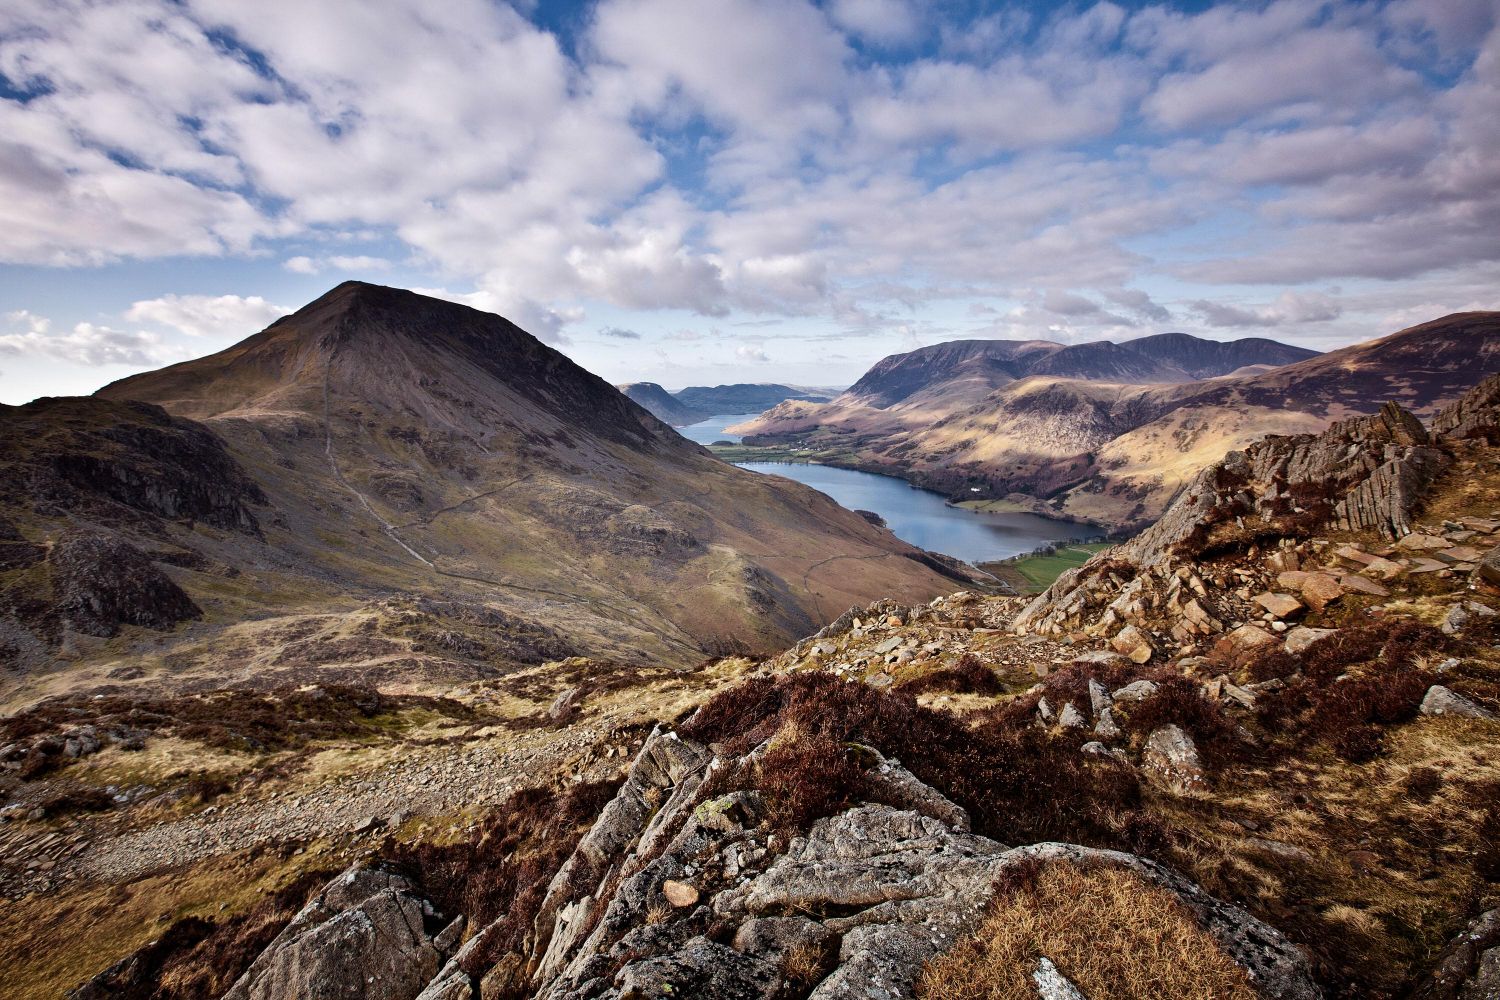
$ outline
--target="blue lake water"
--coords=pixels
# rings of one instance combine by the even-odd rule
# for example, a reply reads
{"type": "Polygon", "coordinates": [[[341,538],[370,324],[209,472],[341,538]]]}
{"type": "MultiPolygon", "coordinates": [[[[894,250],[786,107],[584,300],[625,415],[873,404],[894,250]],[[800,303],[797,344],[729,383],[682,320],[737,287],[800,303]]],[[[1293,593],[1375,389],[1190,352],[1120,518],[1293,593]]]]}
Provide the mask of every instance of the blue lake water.
{"type": "Polygon", "coordinates": [[[758,415],[758,413],[749,413],[716,415],[698,423],[676,428],[678,433],[699,444],[706,445],[725,440],[738,444],[742,437],[737,434],[729,434],[724,431],[725,427],[742,422],[758,415]]]}
{"type": "Polygon", "coordinates": [[[1055,520],[1028,513],[981,513],[948,505],[942,495],[912,487],[898,478],[822,465],[787,463],[742,463],[741,467],[756,472],[783,476],[816,488],[847,508],[868,510],[880,514],[897,536],[918,547],[976,563],[1027,553],[1048,542],[1080,540],[1100,536],[1101,530],[1093,526],[1055,520]]]}

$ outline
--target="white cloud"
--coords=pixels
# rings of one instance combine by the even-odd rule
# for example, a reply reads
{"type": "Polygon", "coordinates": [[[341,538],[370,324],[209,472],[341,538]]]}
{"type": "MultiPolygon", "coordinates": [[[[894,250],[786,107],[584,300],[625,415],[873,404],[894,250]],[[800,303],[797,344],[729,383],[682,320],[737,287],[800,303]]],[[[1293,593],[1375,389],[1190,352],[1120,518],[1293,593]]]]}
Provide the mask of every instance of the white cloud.
{"type": "MultiPolygon", "coordinates": [[[[392,257],[555,344],[596,302],[624,311],[678,310],[714,317],[814,316],[846,336],[938,335],[919,313],[946,300],[1004,302],[1015,330],[1092,338],[1189,314],[1232,325],[1344,327],[1339,318],[1269,287],[1249,306],[1223,289],[1232,282],[1288,286],[1355,276],[1443,289],[1500,257],[1500,41],[1491,0],[1336,5],[1317,0],[1227,3],[1194,12],[1108,3],[1001,10],[975,19],[905,0],[601,0],[567,46],[506,4],[274,0],[127,0],[90,4],[16,0],[0,12],[0,73],[30,97],[0,102],[0,262],[77,266],[121,259],[265,254],[292,274],[373,274],[393,265],[358,249],[400,243],[392,257]]],[[[280,313],[264,300],[170,296],[132,306],[130,320],[189,334],[258,328],[280,313]]],[[[134,335],[89,328],[95,342],[134,335]]],[[[1402,301],[1439,301],[1435,290],[1402,301]]]]}
{"type": "Polygon", "coordinates": [[[126,332],[90,323],[80,323],[65,333],[53,333],[51,321],[25,311],[18,311],[8,314],[13,332],[0,334],[0,354],[41,357],[88,367],[118,364],[141,366],[159,364],[172,356],[158,335],[144,332],[126,332]]]}
{"type": "Polygon", "coordinates": [[[770,357],[762,347],[741,344],[735,347],[735,358],[741,361],[757,363],[769,363],[770,357]]]}
{"type": "Polygon", "coordinates": [[[1200,314],[1208,325],[1221,328],[1250,327],[1275,327],[1308,323],[1327,322],[1339,318],[1343,312],[1343,306],[1329,296],[1316,293],[1302,293],[1286,292],[1273,302],[1263,306],[1240,307],[1218,302],[1200,300],[1193,303],[1193,309],[1200,314]]]}
{"type": "Polygon", "coordinates": [[[175,329],[190,336],[240,339],[262,329],[278,318],[291,312],[290,308],[273,304],[258,296],[243,297],[230,294],[218,296],[169,294],[158,298],[134,302],[124,313],[125,318],[133,322],[175,329]]]}
{"type": "Polygon", "coordinates": [[[918,11],[909,0],[835,0],[829,6],[830,15],[840,27],[866,41],[881,46],[894,46],[914,41],[924,32],[918,11]]]}
{"type": "Polygon", "coordinates": [[[315,258],[303,255],[289,258],[283,262],[283,268],[294,273],[310,275],[316,275],[329,270],[347,273],[359,273],[389,270],[392,266],[389,260],[373,256],[361,255],[346,256],[342,255],[334,255],[315,258]]]}

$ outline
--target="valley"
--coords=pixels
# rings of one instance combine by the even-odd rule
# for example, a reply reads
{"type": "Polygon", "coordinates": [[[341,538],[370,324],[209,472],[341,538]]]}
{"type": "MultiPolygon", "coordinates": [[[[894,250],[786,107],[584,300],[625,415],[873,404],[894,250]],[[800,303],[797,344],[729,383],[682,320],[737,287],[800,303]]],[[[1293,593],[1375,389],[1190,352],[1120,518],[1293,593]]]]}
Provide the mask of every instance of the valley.
{"type": "MultiPolygon", "coordinates": [[[[1500,381],[1459,391],[1488,365],[1488,318],[1464,319],[1470,364],[1410,371],[1402,397],[1451,402],[1348,416],[1390,369],[1350,362],[1407,351],[1411,334],[1259,372],[1130,388],[1070,376],[1068,394],[1118,394],[1232,408],[1263,433],[1272,401],[1344,400],[1288,413],[1316,431],[1268,434],[1182,473],[1160,518],[1118,544],[1045,498],[965,486],[961,504],[847,462],[731,465],[752,443],[706,450],[500,318],[394,289],[349,282],[226,352],[111,384],[94,396],[42,400],[3,411],[9,485],[0,494],[6,716],[0,720],[0,934],[22,948],[5,981],[14,997],[283,998],[355,990],[387,1000],[857,997],[887,987],[912,1000],[939,1000],[953,977],[1016,974],[982,942],[1004,938],[1008,911],[1062,915],[1066,893],[1105,891],[1084,939],[1152,913],[1147,934],[1189,935],[1220,996],[1393,996],[1431,982],[1482,983],[1483,963],[1451,941],[1488,941],[1496,773],[1488,752],[1500,707],[1500,381]],[[70,943],[42,947],[63,919],[80,924],[70,943]]],[[[966,350],[958,361],[972,410],[1057,389],[1052,375],[1010,378],[966,350]]],[[[1095,974],[1060,925],[1044,945],[1084,985],[1146,959],[1129,949],[1095,974]]],[[[943,399],[887,364],[859,392],[943,399]]],[[[723,440],[738,413],[688,431],[723,440]]],[[[817,460],[820,426],[789,446],[817,460]]],[[[802,407],[880,406],[782,402],[756,422],[802,407]]]]}
{"type": "Polygon", "coordinates": [[[11,771],[0,870],[11,907],[1,927],[26,957],[11,967],[12,996],[41,997],[91,976],[72,996],[254,996],[286,977],[296,993],[378,982],[380,997],[567,996],[601,989],[727,998],[780,996],[789,981],[851,998],[873,986],[934,1000],[958,977],[1015,975],[1027,965],[997,949],[1009,912],[1050,920],[1079,892],[1098,900],[1041,941],[1082,987],[1103,989],[1108,975],[1162,974],[1137,937],[1096,971],[1079,948],[1123,927],[1193,939],[1196,958],[1179,987],[1218,997],[1425,996],[1468,1000],[1497,941],[1490,892],[1499,772],[1491,750],[1500,720],[1500,379],[1492,378],[1425,423],[1395,404],[1312,435],[1270,438],[1203,470],[1152,529],[1069,570],[1035,599],[957,591],[917,605],[886,599],[856,608],[769,658],[717,657],[689,670],[565,659],[418,697],[331,686],[239,693],[203,691],[148,703],[117,693],[44,701],[3,721],[11,771]],[[83,928],[72,947],[37,947],[64,905],[83,928]],[[84,792],[107,781],[122,801],[88,806],[84,792]],[[346,926],[372,928],[322,946],[346,926]]]}
{"type": "Polygon", "coordinates": [[[263,0],[13,0],[0,20],[0,1000],[1500,1000],[1500,0],[1180,0],[960,3],[901,0],[263,0]]]}
{"type": "Polygon", "coordinates": [[[787,402],[755,419],[731,427],[746,445],[795,450],[800,459],[895,476],[955,498],[1005,499],[1106,528],[1135,531],[1154,520],[1198,469],[1264,435],[1312,432],[1394,397],[1424,415],[1457,398],[1474,379],[1500,367],[1500,316],[1494,313],[1457,314],[1325,355],[1311,357],[1268,341],[1211,342],[1172,333],[1125,344],[1060,346],[1046,342],[957,342],[887,358],[831,404],[787,402]]]}

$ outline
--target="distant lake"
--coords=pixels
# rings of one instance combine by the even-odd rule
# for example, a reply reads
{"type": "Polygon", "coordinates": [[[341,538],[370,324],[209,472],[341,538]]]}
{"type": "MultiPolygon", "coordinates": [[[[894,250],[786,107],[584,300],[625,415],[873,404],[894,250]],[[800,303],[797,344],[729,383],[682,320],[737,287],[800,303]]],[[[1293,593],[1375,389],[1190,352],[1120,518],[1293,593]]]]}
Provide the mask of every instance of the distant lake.
{"type": "Polygon", "coordinates": [[[725,433],[724,428],[750,419],[759,415],[758,411],[753,413],[715,415],[701,422],[676,428],[679,434],[699,444],[706,445],[725,440],[735,443],[740,443],[741,435],[725,433]]]}
{"type": "Polygon", "coordinates": [[[1028,513],[982,513],[948,505],[942,495],[913,487],[898,478],[822,465],[762,462],[740,464],[743,469],[790,478],[823,492],[847,508],[869,510],[881,515],[895,535],[918,547],[976,563],[1025,554],[1048,542],[1081,540],[1102,535],[1101,529],[1090,525],[1054,520],[1028,513]]]}

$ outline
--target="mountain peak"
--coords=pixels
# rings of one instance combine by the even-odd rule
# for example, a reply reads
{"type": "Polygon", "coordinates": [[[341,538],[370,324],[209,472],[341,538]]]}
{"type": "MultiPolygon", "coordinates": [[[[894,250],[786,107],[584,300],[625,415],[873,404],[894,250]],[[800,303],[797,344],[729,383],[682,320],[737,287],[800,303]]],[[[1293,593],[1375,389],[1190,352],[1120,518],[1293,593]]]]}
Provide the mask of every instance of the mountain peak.
{"type": "Polygon", "coordinates": [[[603,438],[640,443],[659,438],[666,430],[604,382],[501,316],[408,290],[349,280],[245,340],[217,354],[120,380],[98,391],[102,397],[157,402],[172,412],[195,418],[301,413],[325,419],[330,397],[344,407],[380,408],[430,423],[468,427],[478,435],[486,428],[514,422],[514,413],[522,400],[561,425],[587,426],[603,438]]]}

